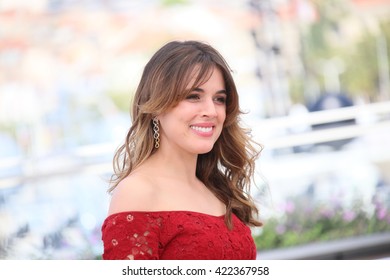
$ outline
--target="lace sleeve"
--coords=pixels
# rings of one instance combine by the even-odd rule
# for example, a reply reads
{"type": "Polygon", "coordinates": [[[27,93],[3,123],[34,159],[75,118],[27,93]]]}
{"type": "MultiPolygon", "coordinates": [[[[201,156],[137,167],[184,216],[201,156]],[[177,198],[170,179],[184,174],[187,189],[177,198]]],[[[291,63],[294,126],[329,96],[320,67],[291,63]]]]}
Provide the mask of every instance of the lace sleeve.
{"type": "Polygon", "coordinates": [[[150,213],[124,212],[108,216],[102,226],[102,239],[104,247],[103,259],[127,259],[134,260],[159,259],[159,240],[161,224],[162,220],[160,216],[151,215],[150,213]]]}

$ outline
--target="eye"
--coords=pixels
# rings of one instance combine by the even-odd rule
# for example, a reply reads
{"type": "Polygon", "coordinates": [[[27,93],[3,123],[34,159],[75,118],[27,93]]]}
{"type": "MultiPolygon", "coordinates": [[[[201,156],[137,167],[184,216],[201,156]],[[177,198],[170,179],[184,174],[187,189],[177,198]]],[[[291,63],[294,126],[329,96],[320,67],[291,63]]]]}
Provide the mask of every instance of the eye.
{"type": "Polygon", "coordinates": [[[188,100],[192,100],[195,101],[200,99],[200,98],[199,94],[193,93],[192,93],[186,96],[187,101],[188,100]]]}
{"type": "Polygon", "coordinates": [[[226,96],[222,95],[224,96],[218,96],[214,98],[214,101],[218,104],[226,104],[226,96]]]}

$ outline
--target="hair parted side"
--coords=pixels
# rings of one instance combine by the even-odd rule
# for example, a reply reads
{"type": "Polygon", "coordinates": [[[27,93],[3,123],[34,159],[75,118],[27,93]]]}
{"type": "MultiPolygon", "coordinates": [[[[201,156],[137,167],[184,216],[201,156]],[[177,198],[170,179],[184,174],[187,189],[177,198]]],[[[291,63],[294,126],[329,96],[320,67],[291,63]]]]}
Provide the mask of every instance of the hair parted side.
{"type": "Polygon", "coordinates": [[[111,179],[110,192],[126,177],[156,151],[154,139],[153,124],[153,117],[174,107],[193,89],[203,84],[211,76],[213,67],[219,68],[223,74],[227,94],[226,107],[226,117],[221,134],[210,153],[198,155],[196,175],[226,206],[226,212],[225,221],[228,227],[232,227],[231,214],[236,214],[239,219],[250,226],[262,226],[261,222],[257,218],[258,210],[249,193],[255,169],[255,162],[262,149],[261,145],[256,144],[239,124],[240,109],[237,90],[232,76],[230,67],[220,53],[208,44],[197,41],[173,41],[166,44],[155,53],[146,65],[134,97],[131,113],[132,124],[127,134],[124,144],[119,147],[114,156],[113,161],[114,173],[111,179]],[[191,89],[186,89],[189,83],[195,67],[198,67],[195,82],[191,89]],[[258,150],[254,147],[258,145],[258,150]]]}

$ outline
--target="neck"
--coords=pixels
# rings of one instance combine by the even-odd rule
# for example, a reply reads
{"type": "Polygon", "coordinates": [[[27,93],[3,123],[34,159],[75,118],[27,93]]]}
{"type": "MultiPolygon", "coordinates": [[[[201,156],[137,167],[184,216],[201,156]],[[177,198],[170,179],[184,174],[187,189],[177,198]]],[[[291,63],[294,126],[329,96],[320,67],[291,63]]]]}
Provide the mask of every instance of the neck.
{"type": "Polygon", "coordinates": [[[154,168],[156,170],[156,174],[166,177],[173,178],[187,182],[191,183],[197,180],[196,175],[197,154],[187,154],[177,153],[170,151],[166,151],[161,149],[151,156],[150,163],[154,168]]]}

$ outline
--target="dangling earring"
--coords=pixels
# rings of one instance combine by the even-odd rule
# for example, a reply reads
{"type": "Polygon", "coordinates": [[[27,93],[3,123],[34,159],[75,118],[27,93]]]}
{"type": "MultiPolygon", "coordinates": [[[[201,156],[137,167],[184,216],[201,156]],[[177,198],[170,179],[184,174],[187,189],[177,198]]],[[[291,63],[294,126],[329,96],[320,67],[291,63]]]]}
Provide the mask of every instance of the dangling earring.
{"type": "Polygon", "coordinates": [[[154,117],[152,121],[153,123],[153,133],[154,131],[153,136],[155,141],[154,142],[154,146],[157,150],[159,148],[160,144],[160,140],[159,127],[159,123],[157,117],[154,117]]]}

